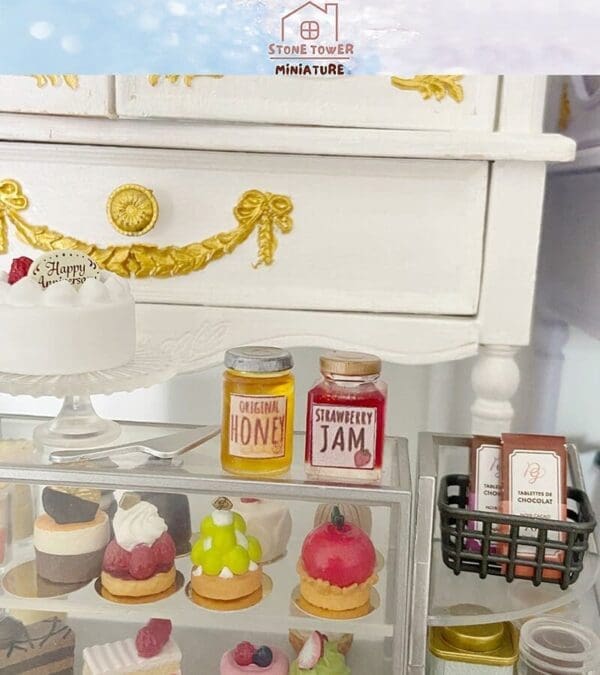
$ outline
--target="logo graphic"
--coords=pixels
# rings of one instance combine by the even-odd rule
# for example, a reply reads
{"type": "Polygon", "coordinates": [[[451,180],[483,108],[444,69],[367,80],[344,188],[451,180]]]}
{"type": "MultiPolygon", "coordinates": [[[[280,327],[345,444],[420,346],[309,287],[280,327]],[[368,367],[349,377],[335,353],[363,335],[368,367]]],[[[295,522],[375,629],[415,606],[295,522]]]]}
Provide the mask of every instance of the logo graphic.
{"type": "Polygon", "coordinates": [[[302,40],[311,41],[319,39],[337,42],[339,34],[339,8],[337,3],[327,3],[323,8],[310,0],[281,18],[281,40],[292,39],[299,36],[302,40]]]}
{"type": "Polygon", "coordinates": [[[545,470],[541,467],[539,463],[535,462],[528,462],[524,472],[524,477],[528,480],[529,484],[534,484],[541,478],[545,475],[545,470]]]}
{"type": "Polygon", "coordinates": [[[280,24],[280,42],[268,44],[269,59],[276,62],[275,74],[283,75],[332,76],[345,74],[344,62],[349,61],[354,54],[354,43],[340,41],[340,8],[338,3],[326,2],[322,5],[309,0],[282,16],[280,24]]]}

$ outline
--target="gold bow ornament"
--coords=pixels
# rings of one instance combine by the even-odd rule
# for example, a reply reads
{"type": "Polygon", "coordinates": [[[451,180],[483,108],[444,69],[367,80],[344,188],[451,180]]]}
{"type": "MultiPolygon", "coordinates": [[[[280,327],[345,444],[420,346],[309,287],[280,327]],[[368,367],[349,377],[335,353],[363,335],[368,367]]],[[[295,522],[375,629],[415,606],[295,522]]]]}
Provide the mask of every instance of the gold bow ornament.
{"type": "Polygon", "coordinates": [[[291,215],[293,205],[290,197],[252,189],[243,194],[232,211],[238,224],[236,228],[187,245],[161,247],[149,244],[118,245],[103,247],[68,236],[41,225],[31,225],[20,213],[28,207],[28,198],[23,194],[20,184],[14,179],[0,180],[0,254],[8,251],[8,221],[12,224],[20,239],[31,246],[43,251],[63,250],[67,249],[80,251],[92,257],[101,267],[124,277],[168,277],[182,275],[203,269],[211,262],[231,253],[258,227],[258,258],[253,267],[272,265],[278,244],[277,230],[286,235],[292,230],[293,222],[291,215]]]}

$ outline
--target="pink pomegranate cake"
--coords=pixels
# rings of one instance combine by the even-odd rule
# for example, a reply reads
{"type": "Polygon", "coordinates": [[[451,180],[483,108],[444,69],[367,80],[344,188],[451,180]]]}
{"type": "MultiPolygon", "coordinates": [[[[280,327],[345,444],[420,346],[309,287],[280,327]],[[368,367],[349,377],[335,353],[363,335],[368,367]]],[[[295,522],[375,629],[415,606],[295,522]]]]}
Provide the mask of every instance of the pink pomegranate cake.
{"type": "Polygon", "coordinates": [[[248,673],[254,673],[264,675],[288,675],[289,667],[289,660],[285,653],[277,648],[272,648],[265,645],[256,647],[251,642],[242,642],[233,649],[223,654],[220,664],[220,675],[238,675],[248,673]]]}

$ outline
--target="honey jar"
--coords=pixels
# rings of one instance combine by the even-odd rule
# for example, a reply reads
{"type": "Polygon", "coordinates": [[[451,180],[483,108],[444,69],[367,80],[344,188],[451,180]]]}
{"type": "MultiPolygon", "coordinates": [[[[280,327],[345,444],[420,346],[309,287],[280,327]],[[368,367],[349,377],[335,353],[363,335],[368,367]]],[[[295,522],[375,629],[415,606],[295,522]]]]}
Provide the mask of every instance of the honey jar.
{"type": "Polygon", "coordinates": [[[227,350],[225,357],[225,370],[223,378],[223,403],[221,460],[223,469],[231,473],[243,475],[274,474],[286,472],[291,464],[293,451],[294,399],[293,357],[289,351],[273,347],[246,346],[227,350]]]}

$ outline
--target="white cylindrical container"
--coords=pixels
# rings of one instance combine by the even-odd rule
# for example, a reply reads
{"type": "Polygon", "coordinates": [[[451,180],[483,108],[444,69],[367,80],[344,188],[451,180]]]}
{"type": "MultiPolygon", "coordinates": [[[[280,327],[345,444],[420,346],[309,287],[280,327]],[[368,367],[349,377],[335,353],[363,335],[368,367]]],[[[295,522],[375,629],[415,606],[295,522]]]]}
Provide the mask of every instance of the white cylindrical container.
{"type": "Polygon", "coordinates": [[[549,617],[538,617],[527,622],[521,627],[519,675],[598,675],[600,671],[600,637],[588,628],[579,624],[549,617]]]}
{"type": "Polygon", "coordinates": [[[429,632],[429,648],[427,670],[428,675],[513,675],[515,664],[518,658],[518,634],[510,622],[481,624],[473,626],[454,626],[432,627],[429,632]]]}

